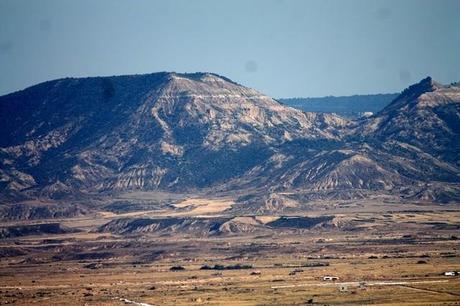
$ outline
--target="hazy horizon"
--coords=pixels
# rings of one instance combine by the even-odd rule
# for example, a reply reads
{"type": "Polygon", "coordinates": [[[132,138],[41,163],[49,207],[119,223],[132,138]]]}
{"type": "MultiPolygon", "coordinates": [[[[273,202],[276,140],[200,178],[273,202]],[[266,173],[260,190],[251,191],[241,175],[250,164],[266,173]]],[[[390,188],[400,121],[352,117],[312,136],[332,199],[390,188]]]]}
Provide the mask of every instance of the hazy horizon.
{"type": "Polygon", "coordinates": [[[111,1],[23,1],[0,0],[0,68],[3,72],[0,77],[0,96],[42,82],[58,78],[152,73],[162,71],[191,72],[205,71],[220,74],[248,87],[252,87],[275,98],[337,96],[399,92],[409,85],[429,76],[443,84],[460,80],[460,36],[457,32],[460,27],[460,1],[429,1],[425,0],[395,1],[297,1],[291,0],[257,1],[139,1],[133,2],[111,1]]]}

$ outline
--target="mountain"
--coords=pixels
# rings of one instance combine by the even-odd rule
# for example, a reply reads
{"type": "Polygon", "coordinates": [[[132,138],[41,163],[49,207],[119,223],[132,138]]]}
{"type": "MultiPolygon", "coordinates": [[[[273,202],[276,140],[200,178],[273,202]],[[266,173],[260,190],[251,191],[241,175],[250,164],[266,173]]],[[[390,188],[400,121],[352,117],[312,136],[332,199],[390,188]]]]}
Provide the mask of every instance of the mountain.
{"type": "Polygon", "coordinates": [[[460,166],[459,154],[460,150],[460,84],[445,86],[434,81],[429,77],[416,84],[409,87],[390,104],[375,116],[366,120],[358,129],[360,134],[387,142],[391,141],[408,144],[429,153],[440,160],[454,163],[456,166],[460,166]]]}
{"type": "MultiPolygon", "coordinates": [[[[396,195],[401,198],[443,202],[460,200],[460,154],[459,146],[460,106],[459,83],[445,86],[427,78],[405,90],[387,106],[373,116],[350,121],[346,128],[341,129],[341,138],[337,141],[324,141],[318,146],[312,146],[312,141],[297,141],[298,145],[283,146],[269,159],[247,172],[245,176],[231,183],[228,189],[245,188],[252,186],[270,186],[270,191],[283,194],[290,193],[290,199],[277,202],[277,206],[290,210],[294,199],[297,203],[321,199],[349,199],[364,198],[374,195],[396,195]]],[[[265,211],[268,203],[265,196],[260,196],[241,200],[256,210],[265,211]]],[[[239,209],[246,210],[240,205],[239,209]]]]}
{"type": "Polygon", "coordinates": [[[239,195],[230,211],[253,213],[302,209],[312,200],[352,199],[381,196],[441,202],[460,201],[459,128],[460,87],[456,84],[444,86],[428,78],[402,92],[388,105],[374,115],[353,120],[347,120],[332,114],[303,112],[283,105],[265,95],[218,75],[210,73],[183,74],[163,72],[145,75],[62,79],[43,83],[0,98],[0,193],[4,202],[41,198],[65,199],[110,197],[128,191],[204,192],[239,195]]]}
{"type": "Polygon", "coordinates": [[[330,113],[334,113],[343,117],[346,118],[352,119],[361,117],[370,113],[376,113],[380,111],[399,95],[396,93],[392,93],[390,94],[378,94],[364,95],[342,96],[313,97],[307,98],[284,98],[276,99],[282,104],[308,112],[330,113]]]}
{"type": "Polygon", "coordinates": [[[325,153],[321,152],[313,157],[291,166],[291,170],[282,173],[285,182],[289,182],[290,187],[315,190],[340,191],[349,194],[358,190],[373,190],[388,191],[411,198],[440,201],[445,201],[450,198],[456,200],[460,199],[459,185],[460,179],[459,155],[460,151],[460,88],[459,84],[444,86],[428,77],[405,90],[385,108],[373,116],[352,121],[345,131],[347,135],[343,137],[343,146],[338,150],[330,150],[325,153]]]}
{"type": "Polygon", "coordinates": [[[223,77],[208,73],[183,74],[173,73],[155,73],[157,74],[99,78],[63,79],[44,83],[0,98],[1,164],[2,192],[57,196],[79,192],[93,192],[140,189],[145,190],[202,188],[211,186],[242,174],[271,155],[274,147],[296,139],[338,139],[339,130],[347,122],[337,117],[324,114],[304,113],[295,109],[284,107],[272,99],[254,90],[239,85],[223,77]]]}

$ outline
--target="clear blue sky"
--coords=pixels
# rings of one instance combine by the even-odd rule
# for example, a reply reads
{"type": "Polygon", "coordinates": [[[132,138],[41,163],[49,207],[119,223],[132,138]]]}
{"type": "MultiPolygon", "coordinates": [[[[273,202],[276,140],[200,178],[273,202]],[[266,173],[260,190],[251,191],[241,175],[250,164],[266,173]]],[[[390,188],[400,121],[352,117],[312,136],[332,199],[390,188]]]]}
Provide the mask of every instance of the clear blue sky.
{"type": "Polygon", "coordinates": [[[70,76],[92,76],[146,73],[161,71],[191,72],[200,71],[215,72],[275,97],[342,95],[399,91],[408,85],[428,75],[441,82],[448,83],[460,80],[460,0],[374,0],[300,1],[290,0],[200,0],[140,1],[90,0],[86,1],[68,0],[0,0],[0,96],[46,80],[70,76]]]}

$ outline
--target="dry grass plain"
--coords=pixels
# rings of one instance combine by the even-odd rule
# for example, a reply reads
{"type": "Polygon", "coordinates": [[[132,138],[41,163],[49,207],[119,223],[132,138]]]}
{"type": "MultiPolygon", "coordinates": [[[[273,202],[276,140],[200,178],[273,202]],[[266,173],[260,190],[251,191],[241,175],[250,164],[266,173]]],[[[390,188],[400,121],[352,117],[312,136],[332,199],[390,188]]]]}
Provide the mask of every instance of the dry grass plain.
{"type": "MultiPolygon", "coordinates": [[[[460,305],[460,278],[456,276],[443,276],[444,271],[460,271],[460,242],[457,238],[460,226],[460,210],[452,206],[427,207],[413,204],[408,211],[389,209],[385,206],[360,213],[342,208],[326,212],[336,216],[337,227],[316,227],[308,230],[291,229],[275,230],[267,234],[222,235],[202,237],[185,234],[150,233],[123,235],[94,232],[96,227],[118,216],[110,213],[72,219],[52,220],[79,231],[61,234],[33,235],[0,239],[0,304],[31,305],[297,305],[460,305]],[[250,269],[200,270],[204,264],[211,266],[218,265],[252,265],[250,269]],[[337,281],[322,281],[325,275],[340,277],[337,281]],[[183,266],[185,270],[171,271],[171,266],[183,266]]],[[[260,216],[260,220],[272,220],[270,216],[260,216]]],[[[308,214],[319,215],[321,210],[308,214]]]]}

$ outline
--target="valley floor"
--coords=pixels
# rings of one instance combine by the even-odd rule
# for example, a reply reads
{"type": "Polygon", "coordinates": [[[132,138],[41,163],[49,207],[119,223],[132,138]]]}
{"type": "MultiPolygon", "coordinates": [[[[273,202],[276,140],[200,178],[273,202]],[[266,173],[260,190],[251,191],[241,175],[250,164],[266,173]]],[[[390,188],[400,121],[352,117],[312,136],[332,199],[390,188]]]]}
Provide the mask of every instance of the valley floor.
{"type": "Polygon", "coordinates": [[[54,221],[82,231],[6,238],[0,240],[0,304],[29,305],[229,305],[394,305],[460,305],[460,276],[445,276],[443,272],[460,270],[459,210],[452,206],[439,206],[435,209],[414,204],[408,212],[381,208],[363,213],[341,210],[342,221],[354,220],[353,226],[341,228],[325,227],[306,229],[287,229],[261,234],[225,235],[193,237],[187,234],[175,233],[135,233],[123,235],[94,231],[102,222],[99,216],[54,221]],[[339,277],[332,281],[322,280],[326,276],[339,277]]]}

